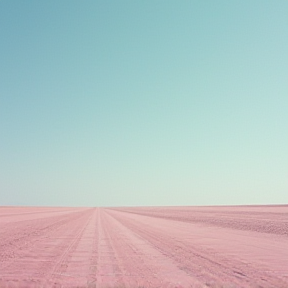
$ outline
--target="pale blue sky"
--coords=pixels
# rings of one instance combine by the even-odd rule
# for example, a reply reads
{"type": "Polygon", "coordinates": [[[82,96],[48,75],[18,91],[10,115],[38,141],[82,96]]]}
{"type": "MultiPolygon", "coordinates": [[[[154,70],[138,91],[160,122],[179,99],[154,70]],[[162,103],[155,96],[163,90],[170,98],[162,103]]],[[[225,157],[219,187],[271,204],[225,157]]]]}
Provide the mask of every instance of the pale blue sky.
{"type": "Polygon", "coordinates": [[[1,0],[0,8],[0,205],[122,206],[129,205],[187,205],[276,204],[287,203],[288,178],[288,0],[256,0],[122,1],[115,0],[91,1],[59,0],[39,1],[1,0]]]}

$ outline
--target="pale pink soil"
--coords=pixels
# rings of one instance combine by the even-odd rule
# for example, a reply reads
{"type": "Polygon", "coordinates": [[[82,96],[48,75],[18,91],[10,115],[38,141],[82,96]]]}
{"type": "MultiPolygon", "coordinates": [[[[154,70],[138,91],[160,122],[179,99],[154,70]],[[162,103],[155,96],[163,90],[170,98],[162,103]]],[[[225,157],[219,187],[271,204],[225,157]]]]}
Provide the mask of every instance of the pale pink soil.
{"type": "Polygon", "coordinates": [[[98,288],[107,287],[170,287],[208,287],[225,288],[239,287],[288,288],[288,206],[282,206],[184,207],[91,208],[0,207],[0,287],[94,287],[98,288]]]}

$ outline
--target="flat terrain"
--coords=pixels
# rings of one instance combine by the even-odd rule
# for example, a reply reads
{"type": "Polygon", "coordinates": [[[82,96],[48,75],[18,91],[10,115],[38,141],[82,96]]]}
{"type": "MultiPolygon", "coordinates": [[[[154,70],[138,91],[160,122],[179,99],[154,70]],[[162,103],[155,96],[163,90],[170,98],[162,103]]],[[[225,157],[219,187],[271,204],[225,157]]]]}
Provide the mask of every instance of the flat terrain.
{"type": "Polygon", "coordinates": [[[0,287],[107,287],[168,287],[228,287],[267,287],[288,288],[288,205],[276,206],[170,207],[84,208],[36,207],[0,207],[0,287]]]}

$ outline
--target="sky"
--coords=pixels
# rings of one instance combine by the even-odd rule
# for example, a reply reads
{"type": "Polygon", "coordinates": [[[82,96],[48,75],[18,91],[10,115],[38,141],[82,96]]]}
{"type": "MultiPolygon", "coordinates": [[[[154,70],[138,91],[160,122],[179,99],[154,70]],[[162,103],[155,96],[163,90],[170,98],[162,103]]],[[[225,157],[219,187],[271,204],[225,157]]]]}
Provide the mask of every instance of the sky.
{"type": "Polygon", "coordinates": [[[253,0],[147,0],[143,1],[125,0],[59,0],[40,1],[1,0],[0,8],[0,205],[53,206],[123,206],[287,204],[288,178],[288,0],[253,0]]]}

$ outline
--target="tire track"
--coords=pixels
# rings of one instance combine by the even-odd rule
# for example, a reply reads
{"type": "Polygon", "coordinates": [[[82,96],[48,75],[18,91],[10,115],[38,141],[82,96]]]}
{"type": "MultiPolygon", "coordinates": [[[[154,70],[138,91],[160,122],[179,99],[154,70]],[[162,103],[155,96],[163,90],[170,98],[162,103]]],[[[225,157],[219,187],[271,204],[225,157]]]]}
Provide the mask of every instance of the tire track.
{"type": "Polygon", "coordinates": [[[50,273],[57,262],[58,263],[62,255],[63,250],[73,242],[75,234],[77,234],[83,223],[91,213],[89,210],[81,212],[74,213],[63,218],[62,216],[58,221],[54,219],[53,223],[48,223],[51,225],[41,221],[44,227],[31,227],[32,231],[23,237],[20,238],[18,246],[13,246],[14,250],[8,252],[10,253],[10,257],[3,259],[2,257],[0,277],[1,279],[6,281],[15,279],[22,279],[26,284],[27,280],[30,283],[34,281],[39,282],[47,281],[46,275],[50,273]],[[25,240],[25,244],[21,245],[21,241],[25,240]],[[19,273],[15,275],[15,271],[22,271],[19,273]],[[35,236],[35,230],[38,231],[35,236]]]}
{"type": "Polygon", "coordinates": [[[87,265],[87,261],[89,264],[89,256],[91,253],[91,248],[92,238],[90,237],[90,229],[93,224],[92,222],[95,211],[91,211],[86,217],[82,219],[78,219],[78,223],[77,227],[73,222],[76,231],[72,234],[69,244],[66,243],[66,247],[62,249],[61,255],[54,265],[53,269],[49,274],[45,276],[46,280],[45,283],[52,283],[52,287],[61,285],[63,287],[71,287],[71,285],[86,285],[89,272],[87,265]],[[75,260],[73,261],[73,257],[77,256],[77,250],[81,244],[87,240],[87,235],[84,234],[88,234],[88,246],[84,244],[82,246],[82,250],[84,247],[84,253],[81,253],[80,258],[80,266],[75,260]],[[84,271],[81,273],[79,270],[81,269],[81,265],[84,265],[84,271]]]}
{"type": "Polygon", "coordinates": [[[210,286],[223,285],[236,285],[236,287],[267,287],[287,287],[288,283],[285,283],[283,279],[264,270],[259,267],[255,267],[249,263],[243,263],[237,259],[233,259],[221,256],[217,252],[210,249],[209,251],[193,245],[184,239],[171,237],[171,233],[166,233],[165,229],[153,228],[153,218],[148,217],[141,221],[141,216],[136,217],[128,214],[109,210],[109,213],[118,221],[155,247],[159,251],[177,263],[179,268],[184,270],[190,275],[197,278],[204,285],[210,286]]]}
{"type": "Polygon", "coordinates": [[[121,272],[120,268],[118,264],[116,256],[110,241],[109,240],[109,235],[107,230],[105,226],[106,225],[104,217],[103,210],[99,208],[98,213],[98,254],[96,276],[95,287],[98,288],[110,287],[114,287],[119,284],[118,277],[117,277],[121,272]]]}
{"type": "Polygon", "coordinates": [[[287,207],[238,207],[203,208],[179,207],[96,208],[5,208],[0,208],[0,287],[27,288],[72,288],[76,287],[96,288],[121,287],[132,288],[199,288],[237,288],[288,288],[287,256],[288,246],[286,235],[276,229],[284,229],[287,221],[287,207]],[[262,227],[263,223],[271,223],[272,227],[262,227]]]}
{"type": "Polygon", "coordinates": [[[122,272],[119,276],[119,283],[124,287],[188,287],[192,284],[196,287],[202,287],[201,283],[180,269],[167,257],[154,248],[149,242],[145,241],[119,222],[107,212],[106,215],[106,227],[110,234],[110,240],[114,250],[118,262],[122,272]]]}
{"type": "Polygon", "coordinates": [[[117,208],[113,210],[134,214],[154,217],[183,222],[205,224],[220,227],[246,231],[252,231],[264,233],[280,235],[288,237],[288,207],[287,212],[279,213],[244,211],[237,212],[206,209],[201,210],[193,208],[189,209],[185,208],[186,209],[150,208],[142,208],[138,209],[134,208],[117,208]],[[257,221],[254,221],[256,217],[257,221]]]}
{"type": "Polygon", "coordinates": [[[91,221],[92,228],[91,226],[92,231],[91,235],[92,239],[91,253],[89,257],[89,266],[88,271],[87,284],[88,288],[94,288],[96,287],[97,275],[97,269],[99,253],[98,247],[99,237],[99,209],[95,207],[94,212],[94,216],[93,221],[91,221]]]}
{"type": "Polygon", "coordinates": [[[5,224],[0,226],[1,230],[0,247],[2,253],[0,253],[0,263],[4,259],[9,257],[9,252],[7,255],[7,249],[9,250],[21,247],[21,243],[27,244],[32,241],[39,237],[42,237],[47,233],[56,229],[60,226],[65,224],[65,223],[77,218],[85,212],[72,212],[62,216],[56,216],[43,218],[32,220],[19,221],[5,224]]]}

